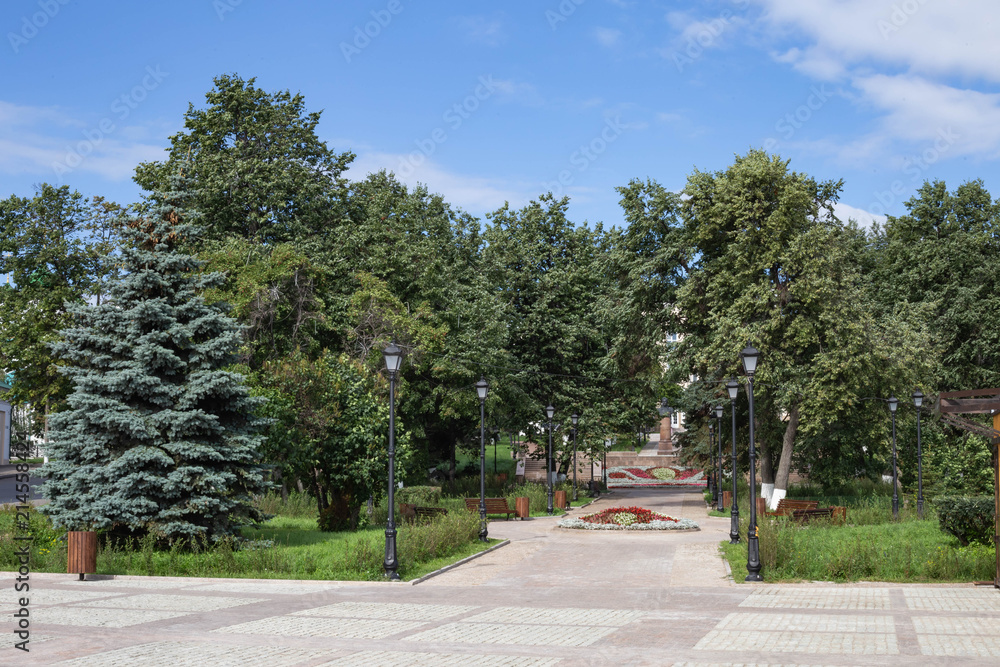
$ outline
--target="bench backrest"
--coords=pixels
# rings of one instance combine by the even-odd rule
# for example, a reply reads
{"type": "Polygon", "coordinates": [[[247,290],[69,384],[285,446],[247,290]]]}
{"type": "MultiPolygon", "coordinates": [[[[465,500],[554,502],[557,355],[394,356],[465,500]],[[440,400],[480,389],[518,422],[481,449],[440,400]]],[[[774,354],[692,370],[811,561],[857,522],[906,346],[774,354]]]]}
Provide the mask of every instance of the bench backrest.
{"type": "Polygon", "coordinates": [[[792,500],[783,498],[779,500],[776,510],[776,513],[781,514],[789,513],[795,510],[818,509],[818,501],[806,500],[792,500]]]}
{"type": "MultiPolygon", "coordinates": [[[[514,512],[508,506],[506,498],[485,498],[485,504],[487,511],[491,513],[498,512],[514,512]]],[[[465,502],[467,507],[470,511],[474,510],[478,510],[479,504],[479,499],[473,498],[465,498],[465,502]]]]}

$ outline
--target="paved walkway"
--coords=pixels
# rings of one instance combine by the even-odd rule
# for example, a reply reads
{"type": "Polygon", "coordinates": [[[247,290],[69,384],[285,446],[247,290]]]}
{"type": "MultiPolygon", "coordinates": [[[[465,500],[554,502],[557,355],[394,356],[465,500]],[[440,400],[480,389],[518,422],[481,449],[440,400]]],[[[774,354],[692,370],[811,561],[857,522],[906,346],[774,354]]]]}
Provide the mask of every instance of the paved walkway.
{"type": "MultiPolygon", "coordinates": [[[[708,518],[700,494],[690,489],[633,489],[608,494],[586,510],[630,503],[699,521],[703,530],[685,533],[613,533],[558,530],[552,518],[490,523],[491,536],[510,538],[511,544],[415,586],[407,584],[123,577],[78,583],[73,575],[32,574],[30,654],[13,649],[12,633],[0,648],[0,665],[122,666],[126,665],[311,667],[321,665],[476,665],[786,665],[996,665],[1000,659],[1000,591],[972,586],[868,584],[747,585],[730,581],[716,547],[728,534],[729,519],[708,518]]],[[[11,574],[3,574],[1,601],[10,613],[15,599],[11,574]]]]}

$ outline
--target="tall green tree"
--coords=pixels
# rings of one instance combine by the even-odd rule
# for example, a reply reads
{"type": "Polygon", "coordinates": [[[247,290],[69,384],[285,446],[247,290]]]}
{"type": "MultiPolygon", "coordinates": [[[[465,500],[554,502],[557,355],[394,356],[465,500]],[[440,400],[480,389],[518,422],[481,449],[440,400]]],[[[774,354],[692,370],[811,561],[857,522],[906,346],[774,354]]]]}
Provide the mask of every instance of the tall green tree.
{"type": "Polygon", "coordinates": [[[270,93],[258,88],[254,79],[244,80],[234,73],[214,78],[214,88],[206,94],[207,108],[199,109],[190,104],[184,118],[184,130],[172,136],[166,161],[142,163],[136,169],[135,181],[152,194],[162,191],[178,168],[186,168],[196,190],[192,204],[205,216],[205,240],[223,240],[232,235],[267,245],[296,241],[313,256],[336,245],[336,230],[343,222],[347,181],[341,176],[355,155],[349,152],[335,153],[315,133],[322,112],[306,112],[304,96],[286,91],[270,93]]]}
{"type": "Polygon", "coordinates": [[[198,260],[177,250],[199,233],[189,208],[189,184],[177,177],[173,189],[161,195],[162,204],[145,216],[126,221],[121,259],[123,277],[109,286],[108,298],[99,305],[76,305],[68,308],[74,324],[62,332],[63,339],[53,345],[53,352],[68,364],[60,369],[74,382],[68,409],[51,418],[51,459],[41,473],[48,480],[43,491],[51,501],[44,509],[57,525],[73,529],[113,529],[152,534],[166,540],[213,539],[233,533],[240,524],[262,519],[249,497],[268,488],[258,464],[257,399],[251,398],[241,376],[230,371],[240,339],[240,328],[221,306],[208,305],[197,293],[221,281],[221,276],[200,274],[198,260]]]}
{"type": "Polygon", "coordinates": [[[80,304],[87,300],[100,302],[108,281],[116,272],[113,250],[117,242],[116,218],[123,212],[122,208],[99,197],[89,201],[67,186],[56,187],[43,183],[32,198],[12,196],[0,203],[0,275],[7,274],[11,280],[0,287],[0,368],[13,373],[14,379],[11,395],[15,403],[34,407],[36,433],[42,431],[46,414],[60,406],[69,392],[69,382],[56,371],[57,363],[49,346],[59,338],[58,332],[69,324],[71,318],[65,304],[80,304]]]}
{"type": "Polygon", "coordinates": [[[668,348],[667,360],[678,381],[689,381],[684,404],[694,434],[704,424],[710,406],[724,397],[721,382],[740,371],[739,351],[750,342],[763,352],[756,382],[755,403],[763,481],[776,489],[772,502],[784,495],[797,441],[810,434],[817,434],[857,406],[862,397],[888,394],[888,386],[911,386],[922,371],[910,331],[900,331],[873,317],[858,265],[861,258],[854,255],[856,231],[837,220],[831,212],[842,184],[822,181],[789,170],[787,161],[753,150],[725,170],[713,173],[695,171],[689,177],[682,202],[668,197],[656,183],[634,183],[623,191],[627,213],[652,225],[658,218],[669,229],[667,254],[674,257],[674,279],[662,290],[669,329],[683,338],[668,348]],[[642,204],[651,201],[664,203],[657,208],[642,204]]]}

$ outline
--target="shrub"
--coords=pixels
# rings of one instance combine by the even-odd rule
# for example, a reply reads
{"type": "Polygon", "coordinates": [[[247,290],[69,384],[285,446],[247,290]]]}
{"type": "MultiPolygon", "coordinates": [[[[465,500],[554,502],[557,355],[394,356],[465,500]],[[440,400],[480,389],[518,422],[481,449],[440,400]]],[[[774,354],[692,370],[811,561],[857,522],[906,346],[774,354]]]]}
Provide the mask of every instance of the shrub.
{"type": "Polygon", "coordinates": [[[398,490],[394,495],[397,502],[424,506],[435,505],[439,503],[441,498],[441,487],[437,486],[409,486],[398,490]]]}
{"type": "Polygon", "coordinates": [[[994,498],[987,496],[946,496],[936,498],[934,504],[938,512],[940,529],[955,536],[964,547],[972,543],[989,544],[993,543],[994,529],[994,498]]]}
{"type": "Polygon", "coordinates": [[[270,491],[265,494],[253,496],[253,505],[264,514],[297,518],[310,518],[316,516],[317,510],[316,500],[306,493],[295,491],[289,493],[287,502],[283,500],[280,492],[270,491]]]}

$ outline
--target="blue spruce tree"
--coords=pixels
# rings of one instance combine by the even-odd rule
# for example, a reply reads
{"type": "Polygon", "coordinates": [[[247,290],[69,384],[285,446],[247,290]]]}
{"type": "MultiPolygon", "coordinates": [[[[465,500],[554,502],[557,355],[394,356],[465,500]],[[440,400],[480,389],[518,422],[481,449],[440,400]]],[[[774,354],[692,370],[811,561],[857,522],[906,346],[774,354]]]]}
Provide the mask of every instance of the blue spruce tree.
{"type": "Polygon", "coordinates": [[[42,473],[49,478],[44,490],[51,502],[42,509],[56,524],[73,530],[108,529],[128,534],[152,534],[165,541],[219,538],[233,533],[240,525],[261,520],[261,515],[250,503],[250,496],[268,488],[258,464],[259,422],[253,413],[261,399],[251,398],[240,374],[225,370],[233,364],[241,336],[240,326],[218,305],[207,305],[198,293],[223,281],[220,274],[199,274],[200,261],[178,250],[198,238],[197,216],[183,206],[190,196],[185,179],[178,175],[171,181],[172,191],[160,194],[149,215],[124,221],[123,278],[111,287],[108,300],[97,306],[70,307],[75,323],[52,348],[68,365],[60,369],[74,381],[68,409],[50,419],[50,461],[42,473]]]}

